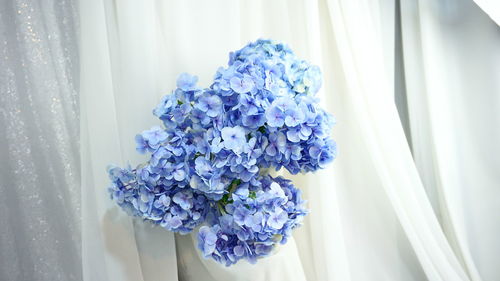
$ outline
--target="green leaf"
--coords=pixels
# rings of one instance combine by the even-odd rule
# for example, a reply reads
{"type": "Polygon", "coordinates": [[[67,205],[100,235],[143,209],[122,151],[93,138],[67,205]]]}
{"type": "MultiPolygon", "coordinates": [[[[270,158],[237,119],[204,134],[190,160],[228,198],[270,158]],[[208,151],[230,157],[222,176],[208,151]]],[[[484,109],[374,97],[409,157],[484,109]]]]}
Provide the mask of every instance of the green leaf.
{"type": "Polygon", "coordinates": [[[255,199],[256,197],[256,192],[255,191],[251,191],[250,190],[249,195],[248,197],[252,199],[255,199]]]}

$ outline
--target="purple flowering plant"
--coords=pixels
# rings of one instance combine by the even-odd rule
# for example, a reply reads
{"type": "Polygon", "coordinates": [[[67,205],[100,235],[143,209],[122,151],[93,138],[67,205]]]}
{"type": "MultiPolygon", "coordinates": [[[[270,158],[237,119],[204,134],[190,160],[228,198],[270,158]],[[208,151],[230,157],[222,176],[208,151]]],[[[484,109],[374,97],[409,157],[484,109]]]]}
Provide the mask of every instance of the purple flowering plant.
{"type": "Polygon", "coordinates": [[[231,265],[243,258],[253,263],[259,258],[269,255],[278,244],[284,244],[307,213],[300,190],[284,177],[272,177],[267,171],[284,168],[292,174],[312,172],[324,167],[336,157],[336,145],[329,134],[334,122],[333,117],[321,108],[316,94],[321,85],[321,74],[319,68],[299,59],[286,45],[268,40],[258,40],[231,54],[228,66],[219,68],[215,75],[213,83],[209,88],[197,87],[197,77],[185,73],[180,75],[177,81],[177,87],[171,94],[164,96],[153,112],[163,123],[163,127],[154,127],[136,136],[137,152],[150,154],[150,160],[134,169],[111,166],[107,169],[111,180],[109,191],[113,200],[130,215],[139,217],[177,233],[186,234],[198,228],[198,246],[204,257],[209,257],[227,266],[231,265]]]}

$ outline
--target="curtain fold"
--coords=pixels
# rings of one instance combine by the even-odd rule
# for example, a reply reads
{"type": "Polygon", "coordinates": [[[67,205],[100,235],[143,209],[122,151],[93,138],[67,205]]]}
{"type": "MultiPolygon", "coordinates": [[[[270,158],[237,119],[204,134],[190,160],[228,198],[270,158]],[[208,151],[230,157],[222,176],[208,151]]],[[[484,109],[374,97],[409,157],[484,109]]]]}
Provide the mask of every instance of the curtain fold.
{"type": "Polygon", "coordinates": [[[494,261],[498,259],[499,247],[495,237],[500,229],[500,224],[493,214],[498,213],[500,207],[498,162],[500,134],[495,129],[500,125],[498,112],[500,97],[500,28],[492,21],[471,1],[464,0],[440,2],[422,0],[410,2],[401,1],[402,28],[405,79],[407,84],[408,108],[414,156],[416,164],[447,238],[464,268],[472,280],[497,280],[500,272],[494,261]]]}
{"type": "MultiPolygon", "coordinates": [[[[361,141],[357,150],[367,153],[363,155],[350,155],[340,154],[337,164],[351,157],[353,161],[363,159],[372,165],[360,171],[375,189],[373,192],[386,194],[388,202],[392,207],[385,216],[389,218],[395,216],[398,220],[406,237],[412,246],[410,251],[401,251],[405,247],[396,246],[402,256],[412,257],[412,250],[414,251],[429,280],[469,280],[450,247],[430,206],[412,159],[395,106],[391,79],[383,60],[383,46],[380,28],[380,15],[371,11],[379,11],[377,1],[327,1],[334,37],[345,85],[344,91],[340,94],[344,101],[343,106],[347,111],[349,116],[359,127],[357,132],[361,141]],[[376,169],[376,175],[369,177],[368,169],[376,169]]],[[[407,272],[401,271],[400,275],[410,273],[404,280],[412,278],[418,279],[418,268],[414,273],[409,262],[407,272]]],[[[397,237],[401,236],[398,223],[394,222],[397,237]]],[[[344,148],[339,140],[340,152],[344,148]]],[[[405,269],[404,263],[400,269],[405,269]]],[[[342,141],[342,134],[338,138],[342,141]]]]}
{"type": "MultiPolygon", "coordinates": [[[[139,132],[138,125],[146,129],[147,118],[134,118],[132,114],[141,103],[154,104],[160,89],[150,90],[157,85],[151,82],[156,77],[151,75],[154,59],[153,54],[140,48],[142,42],[147,42],[149,47],[155,47],[154,42],[136,37],[130,40],[126,36],[134,26],[131,21],[124,21],[123,17],[133,19],[128,13],[134,12],[142,16],[135,18],[139,21],[147,19],[152,10],[142,2],[137,8],[131,0],[127,9],[119,9],[123,3],[92,1],[81,1],[80,5],[82,20],[82,74],[81,79],[82,133],[84,142],[82,143],[83,181],[82,187],[83,209],[83,262],[84,280],[177,280],[174,238],[172,234],[138,223],[123,213],[110,200],[106,190],[109,183],[106,171],[107,164],[126,165],[126,159],[134,160],[134,146],[130,145],[136,132],[139,132]],[[147,62],[137,56],[128,56],[127,52],[146,54],[147,62]],[[149,88],[149,95],[142,95],[143,90],[147,92],[149,88]],[[135,93],[135,97],[130,97],[127,93],[135,93]],[[127,80],[134,75],[136,79],[127,80]],[[131,128],[137,130],[131,134],[131,128]],[[139,123],[134,128],[134,121],[139,123]]],[[[134,32],[135,36],[152,36],[152,32],[134,32]]],[[[146,30],[150,30],[148,26],[140,26],[146,30]]]]}

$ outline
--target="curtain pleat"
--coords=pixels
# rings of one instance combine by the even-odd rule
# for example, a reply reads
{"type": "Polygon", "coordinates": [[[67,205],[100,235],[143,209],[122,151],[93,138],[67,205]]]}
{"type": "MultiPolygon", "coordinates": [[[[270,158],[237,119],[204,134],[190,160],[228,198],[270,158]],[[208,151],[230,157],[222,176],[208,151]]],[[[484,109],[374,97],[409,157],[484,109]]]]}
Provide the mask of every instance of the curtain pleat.
{"type": "Polygon", "coordinates": [[[497,280],[500,272],[494,261],[498,258],[500,244],[496,243],[496,235],[500,230],[500,222],[491,214],[498,213],[500,206],[498,167],[500,151],[497,145],[500,139],[498,132],[491,129],[499,126],[498,108],[500,97],[500,28],[471,1],[465,0],[439,2],[421,0],[417,1],[401,1],[401,9],[404,69],[412,143],[415,161],[428,195],[447,238],[461,264],[471,280],[497,280]]]}

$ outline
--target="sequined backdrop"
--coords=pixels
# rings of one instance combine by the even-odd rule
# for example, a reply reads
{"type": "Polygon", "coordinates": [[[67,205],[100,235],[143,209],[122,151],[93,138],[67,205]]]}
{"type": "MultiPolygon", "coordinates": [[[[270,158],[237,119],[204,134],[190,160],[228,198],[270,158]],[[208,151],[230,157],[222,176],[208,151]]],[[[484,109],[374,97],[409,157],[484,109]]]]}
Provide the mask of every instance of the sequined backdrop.
{"type": "Polygon", "coordinates": [[[80,197],[79,125],[78,76],[78,20],[76,1],[52,0],[39,1],[1,0],[0,6],[0,280],[81,280],[80,197]]]}

